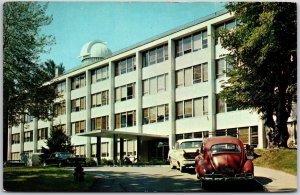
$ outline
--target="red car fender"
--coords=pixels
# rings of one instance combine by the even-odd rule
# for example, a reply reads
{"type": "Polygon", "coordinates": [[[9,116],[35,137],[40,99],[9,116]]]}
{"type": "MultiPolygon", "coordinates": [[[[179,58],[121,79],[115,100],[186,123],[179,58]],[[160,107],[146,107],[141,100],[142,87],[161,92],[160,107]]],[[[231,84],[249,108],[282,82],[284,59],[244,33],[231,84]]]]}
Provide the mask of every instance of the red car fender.
{"type": "Polygon", "coordinates": [[[252,173],[254,176],[254,166],[252,160],[247,160],[244,165],[243,168],[243,172],[246,173],[252,173]]]}
{"type": "Polygon", "coordinates": [[[197,171],[202,178],[205,174],[205,173],[209,172],[210,173],[212,168],[210,164],[211,163],[209,163],[205,160],[200,160],[197,164],[196,169],[196,173],[197,171]]]}

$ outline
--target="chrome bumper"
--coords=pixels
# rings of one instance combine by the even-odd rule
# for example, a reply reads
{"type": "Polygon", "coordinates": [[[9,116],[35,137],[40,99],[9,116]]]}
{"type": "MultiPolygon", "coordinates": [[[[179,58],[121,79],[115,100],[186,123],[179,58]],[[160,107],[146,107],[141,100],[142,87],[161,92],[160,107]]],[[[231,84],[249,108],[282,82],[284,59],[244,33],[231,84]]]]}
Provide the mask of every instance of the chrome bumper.
{"type": "Polygon", "coordinates": [[[202,180],[209,181],[237,181],[246,180],[250,180],[254,179],[254,175],[250,173],[240,173],[242,174],[237,174],[233,177],[228,177],[221,174],[205,174],[202,178],[202,180]]]}

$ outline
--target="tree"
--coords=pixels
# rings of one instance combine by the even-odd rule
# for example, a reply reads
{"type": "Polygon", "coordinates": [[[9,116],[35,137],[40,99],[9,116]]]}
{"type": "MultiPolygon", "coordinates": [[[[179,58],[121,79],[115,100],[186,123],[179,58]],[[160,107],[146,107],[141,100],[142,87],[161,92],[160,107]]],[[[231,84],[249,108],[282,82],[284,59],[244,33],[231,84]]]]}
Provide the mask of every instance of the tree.
{"type": "Polygon", "coordinates": [[[72,146],[70,137],[65,134],[62,130],[54,128],[52,128],[49,138],[46,140],[46,144],[48,148],[42,147],[42,153],[46,154],[44,155],[49,155],[55,152],[67,152],[74,153],[73,148],[73,144],[72,146]]]}
{"type": "Polygon", "coordinates": [[[229,11],[234,13],[236,18],[239,23],[235,29],[230,31],[224,30],[219,32],[222,42],[222,47],[228,49],[227,61],[233,65],[233,70],[229,72],[230,79],[223,83],[223,90],[220,95],[224,99],[234,107],[238,107],[243,109],[250,108],[258,112],[264,121],[267,128],[268,147],[287,147],[287,141],[289,137],[287,126],[287,122],[291,112],[293,102],[296,102],[297,64],[296,56],[297,40],[297,30],[296,3],[270,2],[241,2],[239,3],[230,3],[225,6],[229,11]]]}
{"type": "Polygon", "coordinates": [[[3,92],[3,152],[3,160],[7,160],[7,145],[8,127],[19,124],[23,122],[22,118],[26,113],[39,118],[44,119],[49,117],[49,109],[55,97],[54,85],[45,85],[44,83],[52,79],[47,72],[47,68],[43,64],[39,63],[39,54],[47,52],[46,47],[54,43],[54,39],[52,36],[41,34],[41,27],[51,24],[52,17],[46,15],[47,4],[32,2],[6,2],[3,7],[3,92]]]}
{"type": "Polygon", "coordinates": [[[56,65],[54,61],[49,59],[45,62],[45,66],[47,70],[47,72],[50,74],[49,77],[55,78],[53,77],[61,75],[65,72],[65,68],[63,64],[61,63],[58,65],[56,65]],[[56,70],[57,72],[58,75],[56,75],[56,70]]]}

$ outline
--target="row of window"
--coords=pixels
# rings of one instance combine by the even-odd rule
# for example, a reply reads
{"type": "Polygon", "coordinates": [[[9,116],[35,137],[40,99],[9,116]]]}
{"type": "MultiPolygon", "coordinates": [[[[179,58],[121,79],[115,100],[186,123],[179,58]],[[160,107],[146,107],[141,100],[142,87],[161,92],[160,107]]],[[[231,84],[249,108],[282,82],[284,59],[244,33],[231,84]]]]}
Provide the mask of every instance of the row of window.
{"type": "Polygon", "coordinates": [[[166,91],[168,87],[168,74],[162,74],[164,75],[157,76],[147,79],[143,80],[143,89],[142,94],[145,95],[151,95],[156,94],[163,91],[166,91]]]}
{"type": "Polygon", "coordinates": [[[33,131],[28,131],[24,132],[24,142],[32,142],[33,140],[33,131]]]}
{"type": "Polygon", "coordinates": [[[200,116],[207,115],[209,111],[208,108],[208,96],[204,97],[192,99],[176,102],[176,118],[179,119],[185,118],[196,117],[200,116]]]}
{"type": "Polygon", "coordinates": [[[225,58],[221,58],[223,59],[216,60],[216,79],[226,77],[228,72],[233,69],[232,65],[225,60],[225,58]]]}
{"type": "Polygon", "coordinates": [[[120,128],[124,128],[129,127],[136,126],[136,111],[130,111],[126,112],[115,114],[115,127],[116,129],[120,128]]]}
{"type": "Polygon", "coordinates": [[[209,132],[207,131],[202,131],[198,132],[187,133],[181,134],[176,134],[176,142],[177,140],[186,139],[201,138],[208,138],[209,136],[209,132]]]}
{"type": "Polygon", "coordinates": [[[58,102],[54,104],[54,115],[55,117],[66,114],[66,106],[65,101],[61,101],[63,102],[58,102]]]}
{"type": "Polygon", "coordinates": [[[223,29],[231,30],[231,29],[235,28],[238,23],[238,21],[236,20],[232,20],[222,23],[215,27],[215,43],[217,46],[220,42],[221,44],[220,35],[219,37],[219,32],[223,29]]]}
{"type": "Polygon", "coordinates": [[[147,67],[151,65],[155,64],[168,60],[168,46],[166,43],[165,45],[157,47],[153,49],[147,51],[142,54],[143,64],[142,62],[142,67],[147,67]]]}
{"type": "Polygon", "coordinates": [[[157,106],[156,106],[148,108],[144,108],[143,111],[143,124],[156,123],[161,122],[168,121],[169,117],[169,111],[168,104],[163,105],[157,106]]]}
{"type": "Polygon", "coordinates": [[[48,128],[40,128],[42,129],[38,129],[38,140],[43,140],[48,138],[48,128]]]}
{"type": "MultiPolygon", "coordinates": [[[[47,139],[48,137],[48,128],[40,128],[42,129],[38,129],[38,140],[40,140],[47,139]]],[[[32,142],[33,140],[33,130],[29,131],[24,132],[24,142],[32,142]]],[[[19,144],[20,142],[20,133],[15,133],[17,134],[13,134],[11,135],[12,141],[11,139],[12,144],[19,144]]]]}
{"type": "Polygon", "coordinates": [[[96,94],[93,94],[92,97],[92,107],[97,107],[107,105],[109,104],[109,91],[107,90],[105,91],[100,92],[96,94]]]}
{"type": "Polygon", "coordinates": [[[86,85],[85,78],[85,74],[85,73],[78,76],[71,78],[71,88],[72,90],[80,88],[85,86],[86,85]]]}
{"type": "Polygon", "coordinates": [[[249,127],[242,127],[236,128],[224,129],[216,130],[215,135],[218,136],[228,136],[237,137],[246,144],[250,144],[256,146],[257,146],[258,142],[258,127],[256,126],[253,126],[249,127]]]}
{"type": "Polygon", "coordinates": [[[126,73],[131,72],[136,70],[136,60],[135,56],[131,56],[133,57],[129,57],[120,61],[116,63],[115,68],[115,76],[121,75],[126,73]]]}
{"type": "Polygon", "coordinates": [[[85,97],[82,97],[77,99],[71,100],[71,108],[72,112],[77,112],[83,110],[85,110],[85,97]]]}
{"type": "Polygon", "coordinates": [[[108,130],[109,128],[109,116],[101,116],[103,117],[92,118],[91,121],[91,129],[94,130],[108,130]]]}
{"type": "Polygon", "coordinates": [[[102,67],[92,70],[91,74],[92,76],[92,83],[100,82],[101,81],[105,80],[109,78],[108,69],[108,65],[107,65],[103,67],[102,67]]]}
{"type": "Polygon", "coordinates": [[[116,102],[121,101],[125,101],[131,99],[133,99],[135,96],[135,83],[133,83],[125,85],[115,88],[115,96],[116,94],[115,100],[116,102]]]}
{"type": "Polygon", "coordinates": [[[202,63],[204,64],[197,65],[187,68],[179,70],[176,71],[176,77],[175,79],[177,89],[179,87],[185,87],[190,86],[197,83],[204,82],[208,81],[208,64],[206,63],[202,63]]]}
{"type": "Polygon", "coordinates": [[[176,57],[182,56],[183,55],[203,49],[208,47],[207,30],[200,32],[187,36],[175,41],[175,45],[176,57]]]}

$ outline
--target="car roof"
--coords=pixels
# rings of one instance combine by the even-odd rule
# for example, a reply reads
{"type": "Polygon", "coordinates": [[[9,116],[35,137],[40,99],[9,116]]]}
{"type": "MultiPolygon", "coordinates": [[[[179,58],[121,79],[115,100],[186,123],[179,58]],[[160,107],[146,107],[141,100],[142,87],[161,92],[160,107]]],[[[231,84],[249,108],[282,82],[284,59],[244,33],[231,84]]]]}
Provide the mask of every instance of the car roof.
{"type": "Polygon", "coordinates": [[[204,147],[209,148],[213,145],[223,143],[229,143],[236,144],[242,146],[243,146],[243,142],[239,139],[235,137],[227,136],[220,136],[216,137],[211,137],[206,139],[204,143],[204,147]]]}

